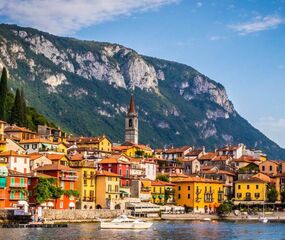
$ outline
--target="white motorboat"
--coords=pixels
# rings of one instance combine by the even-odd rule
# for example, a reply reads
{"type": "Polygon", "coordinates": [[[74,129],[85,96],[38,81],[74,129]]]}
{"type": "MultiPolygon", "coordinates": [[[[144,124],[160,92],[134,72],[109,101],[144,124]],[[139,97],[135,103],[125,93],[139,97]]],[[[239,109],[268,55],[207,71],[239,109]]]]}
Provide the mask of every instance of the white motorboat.
{"type": "Polygon", "coordinates": [[[105,222],[101,221],[100,224],[100,228],[103,229],[147,229],[151,227],[153,223],[149,222],[145,222],[139,219],[131,219],[126,216],[127,215],[122,215],[117,218],[114,219],[110,222],[105,222]]]}
{"type": "Polygon", "coordinates": [[[206,221],[211,221],[211,218],[204,218],[201,220],[206,221]]]}
{"type": "Polygon", "coordinates": [[[261,222],[266,223],[268,222],[268,218],[265,217],[261,217],[260,220],[261,222]]]}

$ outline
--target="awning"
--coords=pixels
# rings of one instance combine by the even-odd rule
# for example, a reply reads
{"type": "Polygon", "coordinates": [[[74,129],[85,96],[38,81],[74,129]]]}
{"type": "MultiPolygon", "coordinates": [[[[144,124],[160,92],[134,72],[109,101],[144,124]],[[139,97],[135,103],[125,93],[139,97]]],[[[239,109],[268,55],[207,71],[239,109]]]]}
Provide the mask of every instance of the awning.
{"type": "Polygon", "coordinates": [[[47,205],[49,207],[54,207],[54,203],[52,202],[48,202],[47,205]]]}
{"type": "Polygon", "coordinates": [[[123,190],[120,190],[120,193],[125,195],[129,195],[129,193],[123,190]]]}
{"type": "Polygon", "coordinates": [[[69,208],[75,208],[75,203],[74,202],[70,202],[69,204],[69,208]]]}
{"type": "Polygon", "coordinates": [[[45,207],[48,205],[46,203],[42,203],[41,205],[40,203],[40,206],[45,207]]]}
{"type": "Polygon", "coordinates": [[[18,201],[18,205],[23,206],[28,206],[29,204],[28,205],[27,201],[18,201]]]}

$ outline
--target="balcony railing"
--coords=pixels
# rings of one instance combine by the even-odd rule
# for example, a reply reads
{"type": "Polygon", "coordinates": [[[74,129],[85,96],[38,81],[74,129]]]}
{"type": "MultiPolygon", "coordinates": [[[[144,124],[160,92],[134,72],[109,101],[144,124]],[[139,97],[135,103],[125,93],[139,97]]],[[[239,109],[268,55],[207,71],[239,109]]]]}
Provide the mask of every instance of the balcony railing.
{"type": "Polygon", "coordinates": [[[10,187],[14,188],[12,187],[19,188],[26,188],[27,186],[27,184],[23,183],[25,184],[19,183],[10,183],[10,187]]]}
{"type": "Polygon", "coordinates": [[[76,181],[78,178],[78,176],[74,175],[62,175],[61,178],[63,180],[72,181],[76,181]]]}
{"type": "Polygon", "coordinates": [[[95,202],[95,197],[85,197],[85,195],[82,199],[83,201],[88,202],[95,202]]]}

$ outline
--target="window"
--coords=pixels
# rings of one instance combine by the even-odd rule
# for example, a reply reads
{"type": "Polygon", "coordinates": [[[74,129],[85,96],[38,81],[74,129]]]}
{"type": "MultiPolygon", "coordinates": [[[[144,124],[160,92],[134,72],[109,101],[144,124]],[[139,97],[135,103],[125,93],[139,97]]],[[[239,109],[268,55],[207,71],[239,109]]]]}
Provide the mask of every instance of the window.
{"type": "Polygon", "coordinates": [[[27,164],[27,160],[28,159],[24,158],[24,164],[27,164]]]}
{"type": "Polygon", "coordinates": [[[188,194],[188,199],[190,199],[190,194],[188,194]]]}
{"type": "Polygon", "coordinates": [[[15,193],[16,192],[12,191],[10,193],[10,199],[14,199],[15,197],[15,193]]]}
{"type": "Polygon", "coordinates": [[[126,180],[126,186],[129,186],[129,182],[130,181],[126,180]]]}
{"type": "Polygon", "coordinates": [[[29,177],[28,182],[29,187],[31,184],[31,179],[29,177]]]}
{"type": "Polygon", "coordinates": [[[119,169],[119,175],[122,175],[122,171],[123,170],[119,169]]]}
{"type": "Polygon", "coordinates": [[[17,159],[18,158],[14,157],[14,163],[17,163],[17,159]]]}
{"type": "Polygon", "coordinates": [[[70,190],[74,190],[74,182],[70,182],[70,190]]]}
{"type": "Polygon", "coordinates": [[[112,177],[108,177],[108,181],[112,181],[112,177]]]}
{"type": "Polygon", "coordinates": [[[117,185],[115,185],[115,192],[119,192],[119,186],[117,185]]]}
{"type": "Polygon", "coordinates": [[[25,183],[24,178],[20,178],[20,186],[23,187],[25,186],[25,183]]]}
{"type": "Polygon", "coordinates": [[[14,186],[15,184],[15,179],[16,178],[12,177],[11,177],[10,181],[11,179],[11,184],[9,185],[14,186]]]}
{"type": "Polygon", "coordinates": [[[27,169],[25,167],[24,169],[24,173],[27,173],[27,169]]]}
{"type": "Polygon", "coordinates": [[[247,189],[250,189],[250,185],[247,185],[247,189]]]}
{"type": "Polygon", "coordinates": [[[255,193],[255,198],[258,199],[260,198],[260,193],[255,193]]]}
{"type": "Polygon", "coordinates": [[[130,128],[133,127],[133,120],[131,119],[129,119],[129,126],[130,128]]]}
{"type": "Polygon", "coordinates": [[[112,191],[112,187],[109,183],[108,188],[108,192],[111,192],[112,191]]]}
{"type": "Polygon", "coordinates": [[[256,189],[259,189],[259,185],[256,185],[256,189]]]}
{"type": "Polygon", "coordinates": [[[20,200],[24,200],[25,198],[24,193],[22,192],[20,192],[20,200]]]}
{"type": "Polygon", "coordinates": [[[238,199],[242,198],[242,193],[237,193],[237,197],[238,199]]]}
{"type": "Polygon", "coordinates": [[[61,181],[60,184],[60,186],[63,190],[64,188],[64,181],[61,181]]]}
{"type": "Polygon", "coordinates": [[[270,166],[270,170],[271,172],[273,168],[271,167],[273,166],[270,166]]]}
{"type": "Polygon", "coordinates": [[[181,186],[178,186],[178,191],[182,190],[181,189],[181,186]]]}
{"type": "Polygon", "coordinates": [[[126,173],[126,177],[129,177],[129,170],[127,168],[126,173]]]}
{"type": "Polygon", "coordinates": [[[262,171],[265,171],[265,166],[262,166],[262,171]]]}
{"type": "Polygon", "coordinates": [[[190,186],[188,186],[188,190],[190,190],[190,186]]]}
{"type": "Polygon", "coordinates": [[[63,203],[64,202],[60,201],[60,208],[63,208],[63,203]]]}
{"type": "Polygon", "coordinates": [[[180,193],[179,195],[178,193],[178,199],[182,198],[181,197],[180,193]]]}
{"type": "Polygon", "coordinates": [[[37,148],[37,144],[32,144],[32,149],[36,150],[35,149],[37,148]]]}
{"type": "Polygon", "coordinates": [[[238,185],[238,189],[241,189],[241,185],[238,185]]]}

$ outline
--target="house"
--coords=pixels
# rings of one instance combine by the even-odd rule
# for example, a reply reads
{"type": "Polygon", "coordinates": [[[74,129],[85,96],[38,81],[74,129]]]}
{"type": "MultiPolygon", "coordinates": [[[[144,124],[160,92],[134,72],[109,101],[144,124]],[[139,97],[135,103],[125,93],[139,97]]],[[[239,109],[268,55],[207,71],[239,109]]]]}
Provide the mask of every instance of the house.
{"type": "Polygon", "coordinates": [[[201,166],[204,165],[209,165],[213,158],[214,159],[217,155],[217,153],[213,152],[209,152],[202,155],[203,156],[198,157],[199,163],[200,161],[201,166]]]}
{"type": "Polygon", "coordinates": [[[79,195],[76,208],[81,209],[95,209],[96,207],[96,195],[95,197],[96,189],[96,179],[95,172],[96,174],[96,169],[92,163],[91,164],[86,160],[81,160],[78,164],[74,164],[74,160],[69,166],[77,170],[78,174],[78,187],[79,195]]]}
{"type": "Polygon", "coordinates": [[[248,179],[241,179],[235,182],[235,204],[253,204],[264,203],[266,200],[267,182],[259,178],[253,177],[252,177],[248,179]]]}
{"type": "Polygon", "coordinates": [[[43,138],[31,138],[33,139],[23,140],[18,143],[25,149],[28,154],[33,153],[54,153],[58,152],[57,148],[57,144],[50,141],[50,140],[43,138]]]}
{"type": "Polygon", "coordinates": [[[51,165],[45,165],[36,169],[37,172],[45,174],[56,178],[57,180],[57,186],[62,188],[61,189],[67,193],[63,194],[60,199],[56,199],[54,203],[54,208],[57,209],[74,209],[76,205],[76,196],[75,196],[71,193],[78,190],[77,185],[78,176],[77,175],[77,171],[74,169],[63,165],[57,164],[53,164],[51,165]]]}
{"type": "Polygon", "coordinates": [[[183,158],[181,159],[177,159],[180,160],[182,163],[183,170],[182,173],[185,174],[189,174],[187,175],[195,174],[199,173],[201,169],[201,165],[199,160],[196,158],[183,158]]]}
{"type": "Polygon", "coordinates": [[[173,203],[174,201],[174,187],[175,185],[171,183],[159,180],[154,180],[156,181],[151,181],[151,193],[152,197],[151,198],[151,202],[157,204],[162,204],[173,203]]]}
{"type": "Polygon", "coordinates": [[[26,174],[11,170],[9,170],[5,167],[0,167],[0,208],[17,208],[21,203],[22,205],[23,201],[27,204],[28,190],[28,182],[26,174]]]}
{"type": "Polygon", "coordinates": [[[68,166],[69,159],[68,158],[65,154],[52,153],[50,154],[45,154],[45,155],[48,159],[52,161],[52,164],[59,164],[57,165],[61,164],[60,165],[68,166]]]}
{"type": "Polygon", "coordinates": [[[12,151],[7,151],[0,153],[1,165],[3,164],[5,167],[5,164],[8,168],[8,169],[16,171],[22,173],[29,173],[30,171],[30,162],[29,155],[25,154],[21,154],[11,150],[12,151]]]}
{"type": "Polygon", "coordinates": [[[268,175],[276,175],[282,171],[282,161],[270,160],[266,160],[259,164],[259,171],[268,175]]]}
{"type": "Polygon", "coordinates": [[[52,161],[49,159],[43,154],[35,153],[30,153],[32,154],[28,154],[28,155],[30,159],[30,170],[32,171],[38,168],[39,167],[46,165],[48,165],[52,164],[52,161]]]}
{"type": "Polygon", "coordinates": [[[119,146],[113,146],[112,151],[113,149],[113,153],[118,154],[124,154],[129,157],[135,157],[139,158],[146,157],[152,157],[153,153],[153,150],[148,146],[141,144],[135,144],[130,142],[126,142],[119,146]]]}
{"type": "Polygon", "coordinates": [[[173,147],[164,151],[163,154],[163,158],[169,160],[176,160],[178,158],[184,158],[193,148],[190,146],[183,146],[181,147],[177,147],[175,148],[173,147]]]}
{"type": "Polygon", "coordinates": [[[142,202],[150,202],[151,200],[151,184],[152,180],[145,178],[141,178],[143,179],[134,179],[132,180],[131,191],[131,197],[133,198],[137,198],[142,202]]]}
{"type": "Polygon", "coordinates": [[[52,142],[66,142],[66,140],[67,134],[60,129],[61,128],[56,128],[50,127],[46,125],[38,125],[37,128],[38,128],[37,131],[38,135],[40,138],[44,138],[49,140],[52,142]]]}
{"type": "Polygon", "coordinates": [[[6,139],[4,135],[4,130],[6,122],[0,120],[0,152],[6,151],[6,139]]]}
{"type": "Polygon", "coordinates": [[[234,182],[236,175],[233,171],[220,170],[219,168],[215,167],[214,168],[206,170],[201,171],[201,176],[207,179],[216,180],[217,180],[223,183],[224,185],[224,200],[231,200],[234,196],[234,182]]]}
{"type": "Polygon", "coordinates": [[[205,153],[205,149],[204,147],[201,149],[194,149],[189,152],[186,154],[185,154],[184,158],[189,159],[194,159],[202,157],[205,153]]]}
{"type": "Polygon", "coordinates": [[[131,164],[130,160],[126,155],[122,154],[120,155],[112,155],[107,158],[101,160],[98,164],[100,170],[108,171],[119,175],[120,177],[120,186],[126,188],[128,188],[130,186],[131,182],[130,176],[131,168],[131,164]]]}
{"type": "Polygon", "coordinates": [[[120,175],[107,171],[102,170],[96,172],[96,184],[95,188],[96,196],[96,209],[106,208],[111,209],[120,208],[120,200],[119,202],[120,194],[120,175]]]}
{"type": "Polygon", "coordinates": [[[236,146],[226,146],[222,148],[217,150],[218,155],[221,156],[231,156],[229,157],[234,158],[236,159],[240,158],[243,154],[244,149],[246,148],[244,144],[240,144],[236,146]]]}
{"type": "Polygon", "coordinates": [[[8,138],[6,138],[6,151],[13,151],[23,154],[27,153],[26,152],[26,150],[21,146],[20,146],[18,142],[8,138]]]}
{"type": "Polygon", "coordinates": [[[184,177],[172,179],[172,181],[175,185],[175,201],[178,206],[188,207],[192,209],[196,213],[206,213],[215,212],[218,207],[222,202],[224,198],[224,189],[223,191],[224,186],[222,182],[215,180],[208,179],[195,176],[196,177],[192,177],[188,176],[189,177],[184,177]]]}
{"type": "Polygon", "coordinates": [[[37,133],[34,132],[24,127],[20,127],[16,125],[10,125],[5,127],[4,132],[10,139],[14,139],[14,140],[19,142],[22,141],[32,139],[37,137],[37,133]]]}

